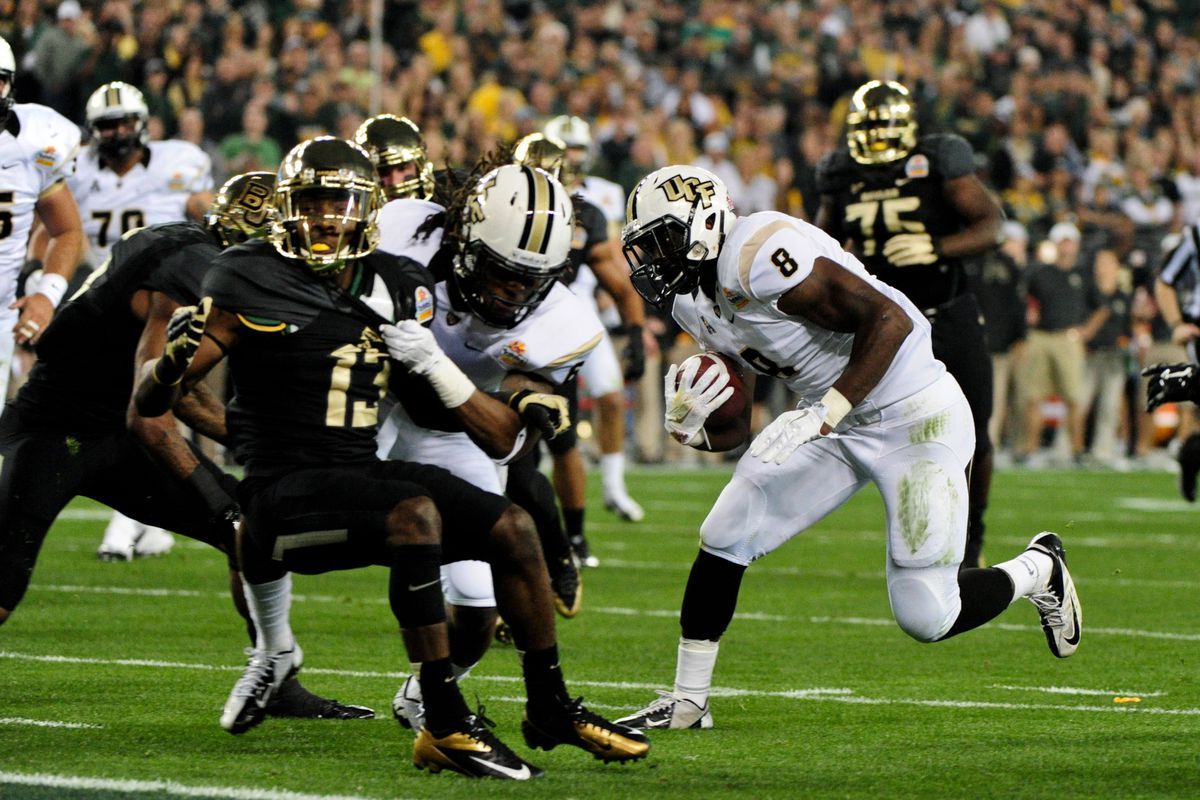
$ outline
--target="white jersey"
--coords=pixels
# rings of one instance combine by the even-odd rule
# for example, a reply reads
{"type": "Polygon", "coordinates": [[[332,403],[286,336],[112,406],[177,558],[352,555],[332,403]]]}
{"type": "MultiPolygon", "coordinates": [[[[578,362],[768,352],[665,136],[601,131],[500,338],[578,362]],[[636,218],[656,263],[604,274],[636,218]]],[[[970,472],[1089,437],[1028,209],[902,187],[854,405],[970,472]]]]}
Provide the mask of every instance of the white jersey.
{"type": "Polygon", "coordinates": [[[91,246],[88,260],[96,267],[106,258],[111,247],[124,234],[135,228],[186,220],[187,202],[191,194],[213,190],[211,159],[205,152],[191,143],[179,140],[149,141],[144,157],[123,176],[119,176],[100,161],[97,147],[89,147],[79,156],[76,173],[69,183],[79,206],[84,229],[91,246]]]}
{"type": "Polygon", "coordinates": [[[676,296],[672,315],[705,349],[725,353],[756,372],[777,377],[809,403],[817,403],[847,367],[854,335],[827,330],[799,317],[783,314],[776,305],[779,298],[809,276],[816,258],[821,255],[843,266],[897,303],[913,321],[913,327],[883,378],[856,409],[884,408],[937,382],[946,368],[931,355],[930,324],[903,294],[869,274],[858,259],[843,250],[833,238],[811,224],[781,213],[768,211],[737,218],[717,261],[717,298],[708,298],[702,293],[676,296]]]}
{"type": "Polygon", "coordinates": [[[0,309],[5,309],[14,301],[17,279],[25,260],[37,201],[73,172],[81,135],[79,128],[53,109],[37,104],[14,104],[7,124],[0,132],[0,309]]]}
{"type": "Polygon", "coordinates": [[[417,236],[417,231],[431,215],[443,212],[444,206],[427,200],[403,198],[389,201],[381,210],[378,217],[380,236],[379,250],[395,255],[405,256],[427,267],[440,246],[444,229],[439,226],[426,235],[417,236]]]}
{"type": "Polygon", "coordinates": [[[601,209],[611,226],[615,225],[618,229],[625,224],[626,202],[625,192],[620,185],[608,180],[594,176],[585,176],[579,193],[587,200],[601,209]]]}
{"type": "Polygon", "coordinates": [[[581,299],[557,281],[544,301],[512,329],[504,329],[488,325],[470,312],[461,312],[451,308],[446,282],[436,286],[437,310],[432,329],[439,344],[445,352],[482,391],[497,391],[507,373],[515,371],[537,375],[555,384],[560,384],[576,372],[604,336],[604,328],[596,316],[581,299]]]}

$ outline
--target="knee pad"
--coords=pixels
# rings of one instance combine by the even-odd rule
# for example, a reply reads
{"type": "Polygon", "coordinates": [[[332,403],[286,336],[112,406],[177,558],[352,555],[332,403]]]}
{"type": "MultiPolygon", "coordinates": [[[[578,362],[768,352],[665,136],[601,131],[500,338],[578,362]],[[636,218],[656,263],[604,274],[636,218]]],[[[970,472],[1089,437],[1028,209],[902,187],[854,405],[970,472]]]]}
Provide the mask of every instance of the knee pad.
{"type": "Polygon", "coordinates": [[[896,565],[906,568],[922,568],[940,564],[957,563],[962,561],[966,524],[967,488],[964,474],[948,471],[943,465],[931,460],[922,460],[914,463],[907,474],[900,478],[894,507],[889,521],[890,557],[896,565]]]}
{"type": "Polygon", "coordinates": [[[446,601],[453,605],[483,608],[496,606],[490,566],[485,562],[472,560],[455,562],[442,567],[442,586],[446,601]]]}
{"type": "Polygon", "coordinates": [[[957,580],[957,565],[949,567],[940,567],[915,570],[894,567],[889,571],[888,584],[889,597],[894,617],[903,631],[916,640],[925,643],[937,641],[945,635],[957,618],[961,608],[957,580]]]}
{"type": "Polygon", "coordinates": [[[761,489],[746,479],[735,476],[725,488],[702,524],[700,530],[701,546],[710,552],[724,554],[730,560],[743,565],[748,564],[761,554],[754,549],[753,541],[765,515],[766,499],[761,489]]]}

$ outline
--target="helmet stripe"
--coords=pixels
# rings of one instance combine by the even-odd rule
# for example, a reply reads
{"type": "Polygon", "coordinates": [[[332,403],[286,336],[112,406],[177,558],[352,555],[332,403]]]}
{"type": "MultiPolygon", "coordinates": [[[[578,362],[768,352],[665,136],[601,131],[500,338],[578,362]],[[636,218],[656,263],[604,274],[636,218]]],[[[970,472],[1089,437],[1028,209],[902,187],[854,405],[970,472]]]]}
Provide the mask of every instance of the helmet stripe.
{"type": "Polygon", "coordinates": [[[110,85],[107,91],[105,101],[107,107],[116,106],[120,105],[120,94],[118,89],[116,86],[110,85]]]}
{"type": "MultiPolygon", "coordinates": [[[[528,249],[528,241],[530,237],[535,215],[531,211],[526,213],[526,218],[522,233],[517,245],[518,249],[528,249]]],[[[533,171],[527,167],[523,167],[523,172],[527,181],[527,193],[528,201],[531,205],[535,196],[535,179],[533,171]]]]}
{"type": "Polygon", "coordinates": [[[545,253],[549,242],[550,221],[554,190],[549,180],[539,171],[526,167],[524,168],[529,184],[529,200],[530,208],[526,218],[526,224],[523,231],[521,249],[545,253]]]}

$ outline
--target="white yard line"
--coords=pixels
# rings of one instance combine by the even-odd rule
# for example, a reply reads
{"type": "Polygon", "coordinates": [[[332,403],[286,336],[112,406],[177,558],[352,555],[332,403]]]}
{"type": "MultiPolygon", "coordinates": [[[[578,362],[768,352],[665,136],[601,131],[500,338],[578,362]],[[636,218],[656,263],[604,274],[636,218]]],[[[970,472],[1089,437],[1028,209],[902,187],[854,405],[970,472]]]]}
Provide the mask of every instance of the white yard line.
{"type": "Polygon", "coordinates": [[[1122,690],[1092,689],[1073,687],[1045,686],[1024,686],[993,684],[988,688],[1017,691],[1031,691],[1051,694],[1093,696],[1128,697],[1134,696],[1143,698],[1150,697],[1166,696],[1167,692],[1147,692],[1122,690]]]}
{"type": "Polygon", "coordinates": [[[0,717],[0,725],[14,725],[38,727],[72,729],[102,729],[106,726],[99,724],[70,722],[51,720],[40,720],[17,717],[0,717]]]}
{"type": "Polygon", "coordinates": [[[103,792],[167,794],[173,796],[195,798],[213,798],[219,800],[374,800],[374,798],[346,795],[322,795],[275,789],[189,785],[170,780],[137,780],[115,779],[36,773],[23,773],[0,771],[0,785],[18,785],[103,792]]]}

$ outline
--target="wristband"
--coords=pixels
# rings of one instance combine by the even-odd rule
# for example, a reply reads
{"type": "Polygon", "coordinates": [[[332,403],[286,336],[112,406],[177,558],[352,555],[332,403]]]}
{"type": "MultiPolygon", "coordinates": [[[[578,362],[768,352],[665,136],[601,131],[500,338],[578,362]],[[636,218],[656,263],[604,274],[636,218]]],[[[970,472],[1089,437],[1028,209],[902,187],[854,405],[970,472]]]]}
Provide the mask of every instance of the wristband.
{"type": "Polygon", "coordinates": [[[428,371],[423,374],[437,394],[439,398],[447,409],[454,409],[466,403],[477,389],[474,383],[447,357],[442,356],[428,371]]]}
{"type": "Polygon", "coordinates": [[[68,287],[68,280],[63,276],[56,273],[43,273],[41,280],[39,281],[36,293],[40,293],[49,299],[53,307],[57,308],[65,295],[68,287]]]}
{"type": "Polygon", "coordinates": [[[238,512],[238,502],[218,481],[216,477],[204,465],[200,463],[184,481],[201,497],[211,514],[211,519],[224,519],[232,522],[236,519],[238,512]]]}
{"type": "Polygon", "coordinates": [[[851,403],[836,388],[830,388],[822,398],[820,402],[826,409],[825,423],[832,429],[836,427],[852,409],[851,403]]]}

